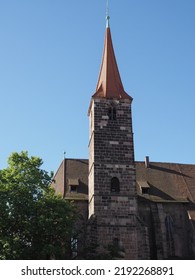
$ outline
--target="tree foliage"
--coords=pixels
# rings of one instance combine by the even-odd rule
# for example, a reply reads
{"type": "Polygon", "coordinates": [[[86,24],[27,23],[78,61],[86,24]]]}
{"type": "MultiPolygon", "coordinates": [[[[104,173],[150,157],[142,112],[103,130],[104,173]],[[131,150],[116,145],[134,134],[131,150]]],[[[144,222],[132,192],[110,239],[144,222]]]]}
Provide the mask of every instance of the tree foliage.
{"type": "Polygon", "coordinates": [[[8,160],[8,167],[0,171],[0,259],[66,259],[70,258],[69,240],[74,233],[73,226],[76,214],[72,205],[66,201],[60,196],[55,194],[54,190],[50,186],[52,175],[41,169],[42,161],[39,157],[29,157],[27,152],[12,153],[8,160]]]}

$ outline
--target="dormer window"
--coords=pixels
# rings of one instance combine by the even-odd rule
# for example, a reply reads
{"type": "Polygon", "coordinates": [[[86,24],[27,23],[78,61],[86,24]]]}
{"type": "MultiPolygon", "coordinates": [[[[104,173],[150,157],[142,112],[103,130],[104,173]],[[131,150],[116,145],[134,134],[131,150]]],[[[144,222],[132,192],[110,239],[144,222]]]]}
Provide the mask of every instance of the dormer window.
{"type": "Polygon", "coordinates": [[[116,120],[116,108],[112,106],[108,109],[108,114],[109,120],[116,120]]]}
{"type": "Polygon", "coordinates": [[[72,193],[77,193],[78,192],[79,180],[80,179],[69,179],[68,182],[69,188],[69,192],[72,193]]]}
{"type": "Polygon", "coordinates": [[[71,185],[70,188],[70,192],[73,193],[77,192],[77,186],[75,185],[71,185]]]}
{"type": "Polygon", "coordinates": [[[140,188],[140,193],[143,194],[149,194],[150,186],[147,181],[139,181],[137,182],[140,188]]]}

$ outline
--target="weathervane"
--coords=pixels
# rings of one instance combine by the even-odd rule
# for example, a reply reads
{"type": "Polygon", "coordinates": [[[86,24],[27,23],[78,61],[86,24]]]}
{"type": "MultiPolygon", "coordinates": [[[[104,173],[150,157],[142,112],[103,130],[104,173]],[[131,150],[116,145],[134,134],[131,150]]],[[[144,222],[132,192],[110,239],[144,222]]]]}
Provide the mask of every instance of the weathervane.
{"type": "Polygon", "coordinates": [[[109,27],[109,18],[110,20],[109,11],[109,0],[107,0],[106,11],[106,27],[109,27]]]}

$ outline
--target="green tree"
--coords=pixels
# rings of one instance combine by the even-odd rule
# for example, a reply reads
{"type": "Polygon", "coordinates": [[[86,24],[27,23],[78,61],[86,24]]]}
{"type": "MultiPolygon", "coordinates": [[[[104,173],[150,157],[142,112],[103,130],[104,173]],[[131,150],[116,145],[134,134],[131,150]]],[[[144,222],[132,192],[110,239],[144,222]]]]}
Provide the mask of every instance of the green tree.
{"type": "Polygon", "coordinates": [[[64,200],[60,195],[56,195],[50,185],[52,176],[45,171],[41,169],[42,161],[39,157],[29,157],[27,152],[12,153],[8,160],[8,167],[0,171],[0,259],[66,259],[70,258],[70,249],[69,242],[74,233],[73,225],[76,218],[76,213],[72,204],[64,200]]]}

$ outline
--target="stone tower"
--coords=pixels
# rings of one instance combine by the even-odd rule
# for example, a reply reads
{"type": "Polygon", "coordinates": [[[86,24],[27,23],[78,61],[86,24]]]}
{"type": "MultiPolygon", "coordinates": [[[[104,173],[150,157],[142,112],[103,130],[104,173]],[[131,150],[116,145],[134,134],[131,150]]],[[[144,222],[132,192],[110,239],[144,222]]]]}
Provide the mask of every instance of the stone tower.
{"type": "Polygon", "coordinates": [[[92,96],[89,111],[90,129],[89,152],[89,177],[88,181],[89,189],[89,220],[95,221],[97,243],[103,248],[112,244],[119,246],[125,259],[139,259],[138,249],[139,237],[141,233],[137,207],[136,181],[133,138],[131,108],[132,99],[124,90],[117,64],[114,52],[109,24],[109,19],[107,16],[107,24],[105,37],[103,57],[98,81],[95,94],[92,96]]]}

